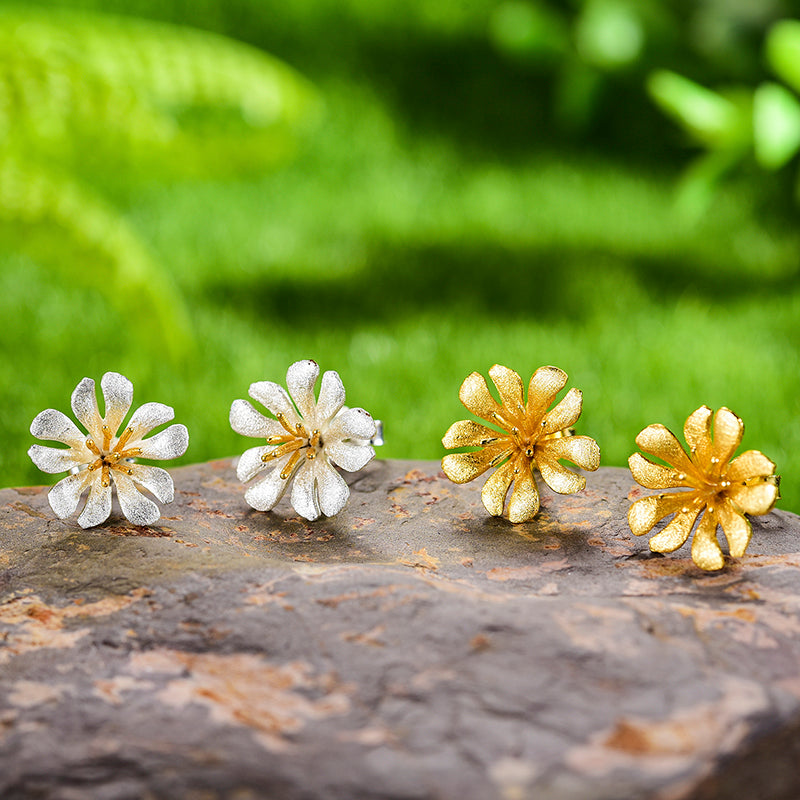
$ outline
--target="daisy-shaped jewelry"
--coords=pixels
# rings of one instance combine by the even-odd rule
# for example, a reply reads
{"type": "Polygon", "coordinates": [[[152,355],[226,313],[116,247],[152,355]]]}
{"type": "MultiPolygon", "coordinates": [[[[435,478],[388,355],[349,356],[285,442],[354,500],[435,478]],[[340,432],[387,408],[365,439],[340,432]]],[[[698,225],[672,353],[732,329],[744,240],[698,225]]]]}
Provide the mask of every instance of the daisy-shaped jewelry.
{"type": "Polygon", "coordinates": [[[724,557],[717,538],[717,527],[722,526],[732,557],[744,556],[751,536],[751,526],[745,514],[758,515],[769,513],[779,496],[779,477],[775,475],[776,465],[759,451],[749,450],[731,460],[742,439],[744,428],[742,420],[727,408],[720,408],[714,417],[713,440],[711,434],[712,410],[704,405],[689,416],[684,427],[684,436],[689,447],[688,455],[674,435],[661,424],[649,425],[636,438],[636,443],[645,452],[666,462],[669,466],[654,463],[637,452],[629,458],[629,465],[634,479],[642,486],[652,489],[684,489],[684,491],[652,495],[636,500],[629,509],[628,520],[633,533],[639,536],[648,532],[664,517],[675,514],[668,525],[649,540],[649,547],[654,552],[667,553],[678,549],[686,542],[700,514],[704,512],[693,538],[691,552],[693,561],[703,570],[718,570],[724,566],[724,557]]]}
{"type": "Polygon", "coordinates": [[[482,375],[474,372],[466,378],[458,395],[468,410],[501,430],[484,426],[471,420],[458,421],[449,428],[442,441],[445,448],[480,447],[478,451],[445,455],[442,461],[442,469],[449,479],[458,484],[469,482],[490,468],[501,465],[485,483],[481,495],[486,511],[495,516],[502,516],[508,489],[515,483],[507,509],[510,522],[522,522],[532,520],[539,510],[539,495],[533,473],[535,466],[545,483],[556,492],[567,495],[585,488],[586,479],[558,463],[563,458],[585,469],[593,471],[599,467],[600,451],[595,441],[587,436],[573,436],[570,430],[581,414],[582,396],[581,391],[573,387],[553,409],[547,411],[567,382],[568,374],[553,366],[540,367],[531,378],[526,402],[523,396],[523,384],[519,374],[506,367],[495,364],[489,371],[500,398],[500,403],[492,396],[482,375]]]}
{"type": "Polygon", "coordinates": [[[265,444],[245,451],[238,461],[237,475],[244,484],[267,470],[266,475],[250,485],[245,494],[245,501],[256,510],[268,511],[276,505],[292,482],[291,503],[297,513],[312,522],[321,515],[332,516],[340,512],[348,500],[349,488],[334,465],[351,472],[362,469],[376,454],[369,441],[376,433],[376,424],[370,414],[361,408],[344,408],[345,392],[341,379],[334,370],[323,373],[318,400],[314,393],[319,373],[319,366],[312,359],[293,363],[287,371],[286,382],[289,394],[278,384],[268,381],[254,382],[249,389],[249,394],[273,414],[275,419],[266,417],[245,400],[236,399],[230,409],[230,424],[238,434],[267,440],[265,444]]]}
{"type": "Polygon", "coordinates": [[[72,393],[71,402],[73,413],[89,434],[84,433],[65,415],[56,409],[46,409],[36,416],[30,428],[33,437],[67,444],[67,449],[34,444],[28,452],[31,459],[43,472],[56,473],[70,470],[71,474],[53,486],[47,498],[57,517],[66,518],[74,513],[85,490],[89,490],[88,498],[77,520],[80,527],[89,528],[105,522],[111,513],[113,481],[123,513],[130,522],[137,526],[152,525],[160,518],[160,508],[139,489],[144,488],[163,503],[173,502],[174,486],[169,473],[161,468],[134,463],[134,459],[168,460],[183,455],[188,445],[188,431],[183,424],[174,424],[147,439],[142,438],[153,429],[173,419],[175,413],[171,407],[155,402],[145,403],[134,412],[121,434],[117,434],[132,404],[134,386],[126,377],[115,372],[106,372],[100,381],[104,402],[104,417],[99,413],[94,379],[83,378],[72,393]]]}

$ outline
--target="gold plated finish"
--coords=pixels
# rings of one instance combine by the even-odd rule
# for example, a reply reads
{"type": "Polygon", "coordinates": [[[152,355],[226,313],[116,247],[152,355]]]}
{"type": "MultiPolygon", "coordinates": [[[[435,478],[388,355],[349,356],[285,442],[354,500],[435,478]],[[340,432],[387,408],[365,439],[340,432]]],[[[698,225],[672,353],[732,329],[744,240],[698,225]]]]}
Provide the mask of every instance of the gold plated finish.
{"type": "Polygon", "coordinates": [[[721,525],[732,557],[743,557],[750,540],[752,527],[745,514],[758,515],[769,513],[779,496],[779,477],[775,475],[776,465],[759,451],[750,450],[731,460],[742,440],[744,425],[741,419],[725,407],[718,410],[713,420],[713,440],[711,433],[712,410],[705,405],[689,416],[684,427],[684,436],[689,447],[688,455],[671,431],[659,424],[650,425],[637,435],[636,444],[645,452],[665,462],[670,466],[660,465],[637,453],[630,457],[629,464],[633,477],[640,485],[650,489],[684,489],[677,492],[653,495],[636,500],[629,509],[628,522],[634,535],[646,534],[664,517],[675,514],[668,525],[650,539],[650,550],[666,554],[678,549],[686,542],[702,512],[702,517],[694,535],[691,552],[693,561],[703,570],[720,570],[724,565],[724,557],[717,538],[717,528],[721,525]]]}
{"type": "Polygon", "coordinates": [[[447,448],[479,447],[477,451],[447,454],[442,461],[442,468],[449,479],[456,483],[469,482],[493,467],[499,467],[487,480],[482,491],[482,500],[487,511],[496,517],[503,514],[509,489],[514,484],[508,506],[508,517],[511,522],[524,522],[533,519],[539,510],[539,495],[532,469],[537,466],[542,478],[551,489],[562,494],[573,493],[585,487],[585,479],[560,464],[560,459],[566,459],[585,469],[593,471],[599,467],[600,451],[595,441],[587,436],[574,436],[571,427],[581,415],[582,393],[574,387],[553,409],[548,410],[567,381],[566,372],[548,365],[537,370],[530,381],[526,400],[522,380],[516,372],[504,366],[495,365],[488,371],[502,402],[497,401],[490,392],[483,376],[475,371],[466,378],[458,395],[467,409],[494,427],[488,427],[472,420],[460,420],[451,426],[441,442],[447,448]]]}

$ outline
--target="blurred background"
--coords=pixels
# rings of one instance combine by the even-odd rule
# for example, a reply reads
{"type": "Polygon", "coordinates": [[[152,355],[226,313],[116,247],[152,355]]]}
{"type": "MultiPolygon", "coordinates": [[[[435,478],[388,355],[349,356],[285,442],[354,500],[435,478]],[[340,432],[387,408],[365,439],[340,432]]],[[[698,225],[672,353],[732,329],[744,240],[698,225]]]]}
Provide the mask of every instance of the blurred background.
{"type": "Polygon", "coordinates": [[[79,379],[114,369],[134,380],[136,405],[153,400],[171,404],[192,435],[185,463],[237,454],[249,445],[228,426],[228,409],[255,379],[283,380],[289,363],[308,356],[341,374],[351,403],[385,421],[387,441],[382,458],[440,458],[440,438],[451,422],[466,416],[457,395],[465,375],[501,362],[528,377],[539,365],[557,364],[585,394],[579,430],[598,439],[605,465],[625,465],[639,429],[658,421],[677,431],[696,407],[727,405],[746,421],[744,448],[759,448],[779,464],[784,507],[800,513],[800,193],[800,7],[786,0],[429,0],[56,0],[0,7],[0,486],[47,482],[26,457],[31,419],[45,407],[69,411],[69,396],[79,379]]]}

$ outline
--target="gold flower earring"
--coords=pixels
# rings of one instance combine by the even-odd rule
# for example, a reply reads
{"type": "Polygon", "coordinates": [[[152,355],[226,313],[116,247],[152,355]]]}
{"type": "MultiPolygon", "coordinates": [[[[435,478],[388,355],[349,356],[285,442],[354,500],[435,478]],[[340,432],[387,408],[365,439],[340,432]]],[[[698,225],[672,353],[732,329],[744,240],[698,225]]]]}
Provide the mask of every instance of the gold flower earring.
{"type": "Polygon", "coordinates": [[[636,438],[636,443],[645,452],[666,462],[669,467],[654,463],[637,452],[629,458],[629,464],[634,480],[648,489],[686,489],[678,492],[656,494],[636,500],[629,509],[628,522],[634,535],[646,534],[664,517],[675,514],[669,524],[650,539],[649,546],[653,552],[666,553],[675,551],[686,542],[700,514],[704,512],[693,538],[691,552],[693,561],[703,570],[720,570],[724,565],[724,557],[717,538],[717,527],[722,526],[732,557],[743,557],[753,532],[746,515],[763,515],[771,510],[779,496],[779,477],[775,475],[776,465],[759,451],[750,450],[731,460],[742,439],[744,428],[742,420],[727,408],[720,408],[714,417],[713,440],[711,434],[712,410],[705,405],[689,416],[684,427],[684,436],[690,449],[688,455],[675,436],[661,424],[649,425],[636,438]]]}
{"type": "Polygon", "coordinates": [[[475,371],[466,378],[461,387],[459,397],[468,410],[500,430],[469,420],[454,422],[441,441],[446,448],[479,447],[477,451],[444,455],[441,468],[450,480],[459,484],[469,482],[493,467],[500,466],[485,483],[481,495],[484,506],[491,515],[502,516],[509,488],[514,485],[508,507],[508,519],[515,523],[532,520],[539,510],[540,502],[533,469],[537,467],[544,482],[553,490],[562,494],[570,494],[585,488],[586,479],[560,464],[559,459],[567,459],[582,468],[593,471],[599,467],[600,451],[596,442],[588,436],[574,436],[571,428],[581,415],[582,397],[581,391],[573,387],[554,408],[548,410],[567,382],[568,374],[553,366],[540,367],[531,378],[526,401],[523,395],[523,384],[519,374],[506,367],[495,365],[488,371],[501,399],[499,404],[491,394],[483,377],[475,371]]]}

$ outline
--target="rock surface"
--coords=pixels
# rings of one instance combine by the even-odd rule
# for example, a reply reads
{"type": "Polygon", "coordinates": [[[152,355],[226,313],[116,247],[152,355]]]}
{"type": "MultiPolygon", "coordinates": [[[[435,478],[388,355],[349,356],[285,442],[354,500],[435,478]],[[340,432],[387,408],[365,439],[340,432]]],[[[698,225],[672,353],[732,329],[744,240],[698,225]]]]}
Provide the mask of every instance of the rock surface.
{"type": "Polygon", "coordinates": [[[250,510],[228,461],[175,469],[176,498],[158,527],[136,529],[119,516],[88,532],[52,516],[43,487],[0,491],[0,797],[57,799],[200,798],[519,800],[714,800],[724,798],[797,800],[800,789],[800,517],[779,510],[756,520],[749,554],[718,573],[704,574],[691,563],[687,547],[672,556],[654,555],[627,531],[625,512],[639,490],[626,470],[607,468],[589,476],[586,492],[564,497],[544,491],[542,512],[535,522],[516,526],[486,516],[480,502],[481,481],[456,487],[440,475],[438,462],[377,462],[353,477],[351,502],[339,517],[308,524],[283,503],[268,515],[250,510]]]}

